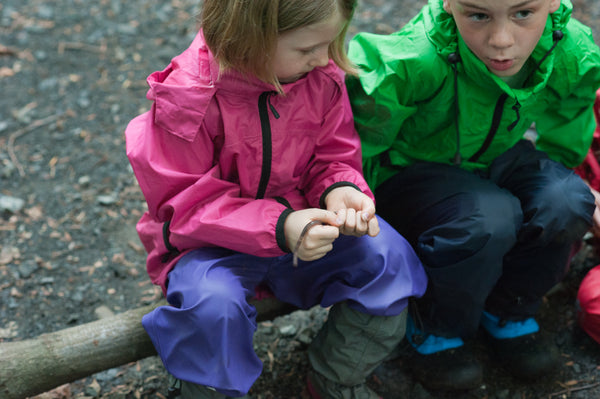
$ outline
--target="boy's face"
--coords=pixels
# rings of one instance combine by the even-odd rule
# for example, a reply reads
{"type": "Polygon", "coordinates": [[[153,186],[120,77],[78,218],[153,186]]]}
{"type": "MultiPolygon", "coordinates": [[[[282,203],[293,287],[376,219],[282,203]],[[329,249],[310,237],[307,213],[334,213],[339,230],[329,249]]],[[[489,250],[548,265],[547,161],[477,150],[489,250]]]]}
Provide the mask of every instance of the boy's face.
{"type": "Polygon", "coordinates": [[[452,15],[459,31],[466,44],[471,50],[487,67],[494,74],[500,77],[508,77],[517,74],[521,69],[535,48],[544,30],[548,15],[556,11],[560,5],[560,0],[443,0],[443,6],[446,12],[452,15]]]}

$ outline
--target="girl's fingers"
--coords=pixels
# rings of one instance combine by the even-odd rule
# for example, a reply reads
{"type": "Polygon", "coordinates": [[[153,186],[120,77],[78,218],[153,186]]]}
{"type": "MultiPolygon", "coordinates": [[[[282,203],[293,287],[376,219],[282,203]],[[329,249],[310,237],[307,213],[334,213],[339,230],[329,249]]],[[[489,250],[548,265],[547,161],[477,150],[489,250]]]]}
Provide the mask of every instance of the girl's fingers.
{"type": "Polygon", "coordinates": [[[368,235],[373,237],[377,235],[379,233],[380,229],[377,217],[374,216],[369,220],[368,225],[368,235]]]}

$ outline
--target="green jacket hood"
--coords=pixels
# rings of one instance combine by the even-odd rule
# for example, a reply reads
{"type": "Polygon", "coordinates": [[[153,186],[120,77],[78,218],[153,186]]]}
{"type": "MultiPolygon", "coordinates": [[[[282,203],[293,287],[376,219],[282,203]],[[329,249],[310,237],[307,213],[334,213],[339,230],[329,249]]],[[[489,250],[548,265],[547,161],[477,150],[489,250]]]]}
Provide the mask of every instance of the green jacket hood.
{"type": "MultiPolygon", "coordinates": [[[[429,0],[428,4],[423,9],[423,23],[427,37],[439,55],[446,59],[452,54],[459,54],[466,73],[472,76],[481,77],[481,82],[489,81],[493,84],[504,86],[499,78],[489,73],[486,67],[468,48],[457,30],[453,17],[444,10],[442,0],[429,0]]],[[[566,30],[567,24],[571,18],[573,6],[570,0],[562,0],[559,9],[548,17],[545,29],[539,42],[532,54],[531,58],[538,61],[543,60],[537,67],[535,73],[540,74],[536,80],[540,84],[545,84],[547,78],[552,69],[554,62],[553,47],[556,41],[555,31],[560,35],[566,30]]]]}
{"type": "Polygon", "coordinates": [[[421,161],[457,163],[464,169],[486,169],[494,159],[524,138],[525,132],[534,124],[537,132],[536,147],[570,168],[577,165],[583,160],[591,142],[595,124],[592,107],[596,91],[600,86],[600,50],[593,40],[591,30],[572,17],[571,0],[563,0],[558,10],[548,16],[543,33],[528,62],[525,83],[520,86],[512,86],[490,72],[462,40],[452,16],[443,9],[442,0],[429,0],[428,4],[400,30],[388,35],[359,33],[350,41],[349,57],[361,69],[358,78],[348,77],[347,82],[356,126],[362,141],[365,174],[371,186],[375,187],[397,172],[397,168],[421,161]]]}

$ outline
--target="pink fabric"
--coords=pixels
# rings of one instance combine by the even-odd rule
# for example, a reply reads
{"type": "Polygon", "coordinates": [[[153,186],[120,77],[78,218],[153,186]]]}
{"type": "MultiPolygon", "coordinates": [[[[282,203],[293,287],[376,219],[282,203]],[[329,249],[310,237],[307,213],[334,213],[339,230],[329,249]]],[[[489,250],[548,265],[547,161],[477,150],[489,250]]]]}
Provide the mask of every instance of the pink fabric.
{"type": "Polygon", "coordinates": [[[578,291],[577,299],[578,303],[578,321],[583,330],[600,344],[600,264],[591,269],[586,275],[582,281],[578,291]]]}
{"type": "Polygon", "coordinates": [[[340,182],[350,182],[373,197],[362,175],[360,140],[355,130],[342,72],[332,61],[325,68],[317,68],[298,81],[284,86],[285,95],[275,95],[273,86],[231,71],[219,75],[218,67],[199,32],[189,48],[174,59],[165,70],[150,75],[148,97],[153,102],[151,110],[133,119],[125,130],[127,154],[149,207],[137,225],[138,232],[148,254],[147,269],[152,281],[165,289],[167,275],[178,258],[162,259],[167,252],[163,236],[163,224],[170,220],[169,243],[183,253],[192,248],[215,246],[258,256],[279,256],[286,252],[278,245],[276,231],[280,215],[288,208],[275,198],[282,198],[294,209],[319,206],[320,197],[331,185],[340,182]],[[272,159],[268,169],[270,175],[264,199],[256,199],[263,166],[263,138],[258,104],[260,94],[270,92],[268,109],[271,138],[272,159]]]}

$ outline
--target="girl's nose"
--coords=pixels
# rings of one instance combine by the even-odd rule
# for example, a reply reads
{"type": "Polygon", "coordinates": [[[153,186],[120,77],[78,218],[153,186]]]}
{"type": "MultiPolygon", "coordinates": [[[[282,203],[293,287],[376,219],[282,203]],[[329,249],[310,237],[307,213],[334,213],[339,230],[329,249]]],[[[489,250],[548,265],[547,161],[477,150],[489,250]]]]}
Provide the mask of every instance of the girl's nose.
{"type": "Polygon", "coordinates": [[[323,49],[321,49],[315,53],[313,58],[310,60],[311,67],[323,67],[327,65],[329,61],[329,54],[327,46],[323,49]]]}

